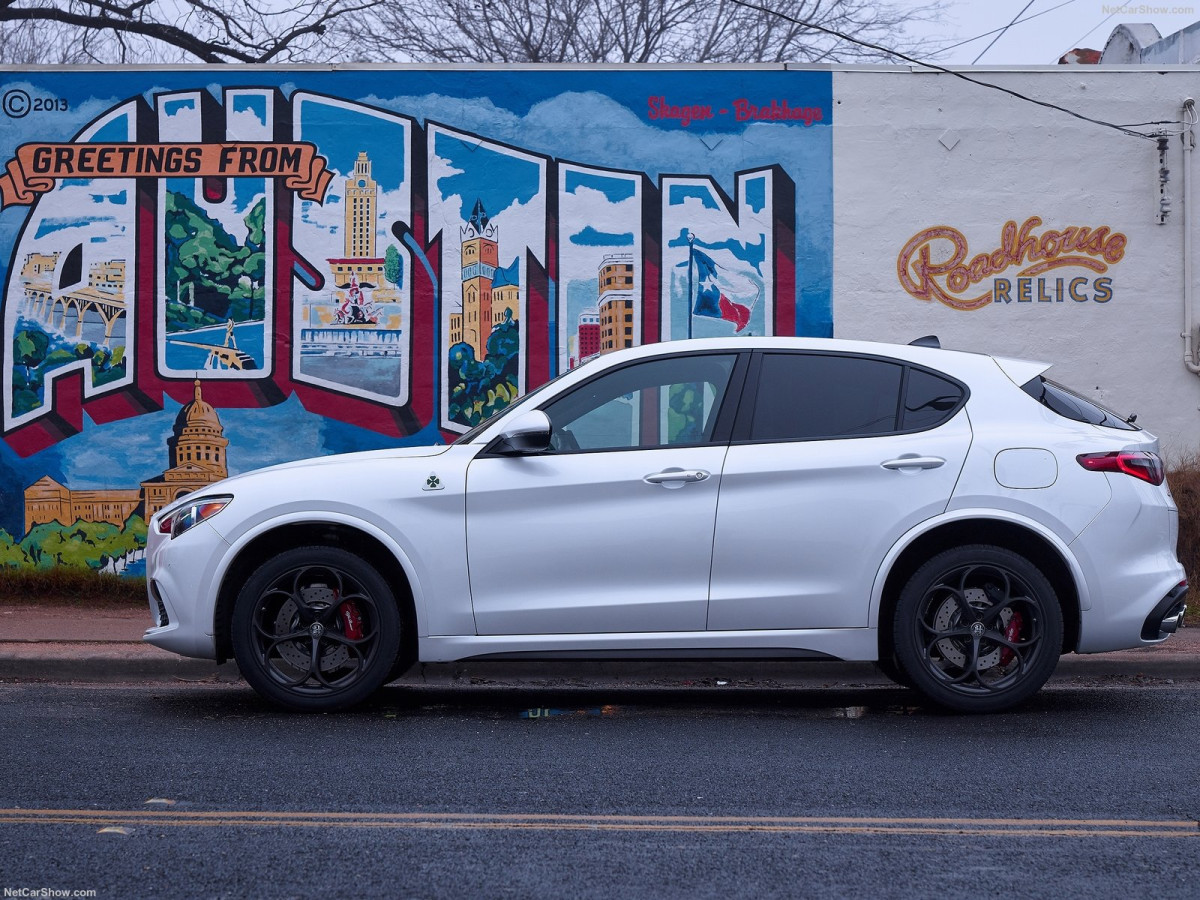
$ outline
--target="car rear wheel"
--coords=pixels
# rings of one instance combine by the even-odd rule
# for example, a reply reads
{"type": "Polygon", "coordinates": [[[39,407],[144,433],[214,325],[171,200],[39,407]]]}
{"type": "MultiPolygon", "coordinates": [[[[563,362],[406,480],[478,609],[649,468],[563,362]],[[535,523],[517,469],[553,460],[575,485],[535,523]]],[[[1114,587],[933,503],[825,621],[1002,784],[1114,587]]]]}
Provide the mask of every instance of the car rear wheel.
{"type": "Polygon", "coordinates": [[[235,603],[232,621],[233,651],[242,675],[256,691],[277,704],[299,711],[329,711],[357,704],[375,692],[399,663],[401,648],[401,619],[394,594],[384,578],[367,562],[349,551],[332,547],[305,547],[283,552],[262,565],[245,582],[235,603]]]}
{"type": "Polygon", "coordinates": [[[919,568],[901,592],[894,616],[894,644],[896,659],[913,688],[935,704],[955,711],[983,713],[1003,710],[1023,702],[1039,690],[1052,674],[1061,651],[1063,626],[1060,606],[1051,584],[1037,567],[1017,553],[991,545],[971,545],[944,551],[919,568]]]}

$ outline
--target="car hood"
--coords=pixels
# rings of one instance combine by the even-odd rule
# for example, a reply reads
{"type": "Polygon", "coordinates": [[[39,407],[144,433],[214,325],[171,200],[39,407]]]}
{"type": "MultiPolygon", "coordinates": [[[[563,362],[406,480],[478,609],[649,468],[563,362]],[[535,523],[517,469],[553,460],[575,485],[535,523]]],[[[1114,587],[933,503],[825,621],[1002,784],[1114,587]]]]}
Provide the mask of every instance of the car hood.
{"type": "Polygon", "coordinates": [[[451,445],[428,445],[424,446],[367,451],[308,458],[261,468],[236,475],[210,485],[203,490],[205,494],[220,493],[228,489],[233,489],[240,482],[267,474],[302,469],[315,469],[334,466],[354,466],[372,461],[385,460],[418,459],[436,457],[446,453],[451,445]]]}

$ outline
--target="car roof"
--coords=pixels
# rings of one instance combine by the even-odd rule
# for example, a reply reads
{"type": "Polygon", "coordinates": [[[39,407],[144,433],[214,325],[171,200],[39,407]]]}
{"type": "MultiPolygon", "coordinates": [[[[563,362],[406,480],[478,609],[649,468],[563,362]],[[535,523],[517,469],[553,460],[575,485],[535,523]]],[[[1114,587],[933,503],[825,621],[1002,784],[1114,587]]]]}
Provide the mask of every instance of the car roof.
{"type": "Polygon", "coordinates": [[[1021,385],[1049,369],[1051,364],[1038,361],[996,356],[979,351],[949,349],[918,345],[835,338],[804,337],[733,336],[729,337],[674,340],[657,344],[646,344],[607,355],[611,361],[656,355],[663,352],[771,350],[798,350],[889,357],[955,374],[955,370],[978,371],[981,363],[988,359],[997,366],[1015,383],[1021,385]]]}

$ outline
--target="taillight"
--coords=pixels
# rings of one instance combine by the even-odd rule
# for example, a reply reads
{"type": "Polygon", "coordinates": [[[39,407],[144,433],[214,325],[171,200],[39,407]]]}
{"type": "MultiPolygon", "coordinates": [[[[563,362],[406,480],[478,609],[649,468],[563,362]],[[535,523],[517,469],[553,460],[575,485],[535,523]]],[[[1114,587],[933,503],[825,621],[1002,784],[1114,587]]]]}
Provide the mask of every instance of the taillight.
{"type": "Polygon", "coordinates": [[[1113,451],[1107,452],[1084,454],[1077,456],[1078,463],[1086,469],[1093,471],[1125,473],[1154,485],[1161,485],[1165,479],[1165,470],[1162,460],[1154,453],[1147,451],[1113,451]]]}
{"type": "Polygon", "coordinates": [[[171,533],[173,525],[174,515],[161,517],[157,523],[157,529],[159,533],[168,535],[171,533]]]}

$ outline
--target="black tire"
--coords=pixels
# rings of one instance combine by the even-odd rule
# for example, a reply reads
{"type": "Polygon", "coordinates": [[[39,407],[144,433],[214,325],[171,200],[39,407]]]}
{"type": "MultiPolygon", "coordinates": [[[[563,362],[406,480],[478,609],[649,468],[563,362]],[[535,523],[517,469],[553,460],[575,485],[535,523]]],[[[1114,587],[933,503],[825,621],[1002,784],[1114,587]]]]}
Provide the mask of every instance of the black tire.
{"type": "Polygon", "coordinates": [[[394,594],[384,578],[362,558],[341,548],[314,546],[291,549],[265,562],[245,581],[234,604],[231,629],[234,654],[243,677],[260,695],[288,709],[312,712],[337,710],[360,703],[375,692],[399,664],[401,645],[401,618],[394,594]]]}
{"type": "Polygon", "coordinates": [[[1008,709],[1025,701],[1041,688],[1053,672],[1061,652],[1063,632],[1062,613],[1052,585],[1033,563],[1011,550],[989,545],[970,545],[941,552],[916,571],[901,592],[894,615],[894,649],[897,662],[913,688],[936,705],[958,712],[983,713],[1008,709]]]}

